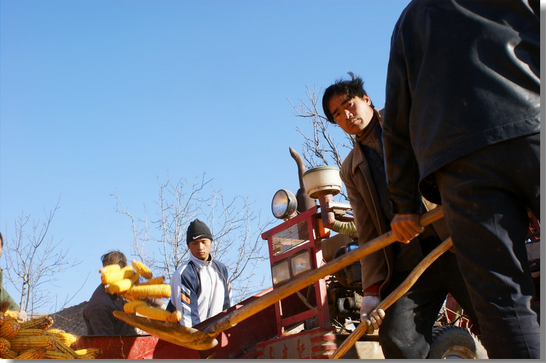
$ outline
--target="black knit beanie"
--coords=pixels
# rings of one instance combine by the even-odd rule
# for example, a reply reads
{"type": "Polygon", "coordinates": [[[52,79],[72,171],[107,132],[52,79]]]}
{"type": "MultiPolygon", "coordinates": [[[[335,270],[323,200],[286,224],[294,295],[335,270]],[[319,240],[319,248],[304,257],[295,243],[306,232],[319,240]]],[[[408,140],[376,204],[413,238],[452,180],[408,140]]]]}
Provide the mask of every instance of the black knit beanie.
{"type": "Polygon", "coordinates": [[[206,224],[198,219],[195,219],[189,226],[187,232],[187,244],[194,240],[201,238],[207,238],[213,240],[210,230],[206,224]]]}

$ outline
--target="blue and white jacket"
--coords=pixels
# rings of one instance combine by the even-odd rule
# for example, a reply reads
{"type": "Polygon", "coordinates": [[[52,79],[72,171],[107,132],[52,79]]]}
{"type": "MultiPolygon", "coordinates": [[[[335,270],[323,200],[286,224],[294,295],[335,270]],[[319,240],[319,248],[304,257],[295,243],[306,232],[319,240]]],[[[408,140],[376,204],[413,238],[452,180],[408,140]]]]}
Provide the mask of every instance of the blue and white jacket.
{"type": "Polygon", "coordinates": [[[176,309],[182,313],[182,318],[180,324],[191,327],[225,310],[230,307],[230,288],[227,269],[224,264],[211,258],[207,261],[200,260],[190,253],[190,259],[180,266],[178,270],[174,273],[171,279],[171,303],[176,309]]]}

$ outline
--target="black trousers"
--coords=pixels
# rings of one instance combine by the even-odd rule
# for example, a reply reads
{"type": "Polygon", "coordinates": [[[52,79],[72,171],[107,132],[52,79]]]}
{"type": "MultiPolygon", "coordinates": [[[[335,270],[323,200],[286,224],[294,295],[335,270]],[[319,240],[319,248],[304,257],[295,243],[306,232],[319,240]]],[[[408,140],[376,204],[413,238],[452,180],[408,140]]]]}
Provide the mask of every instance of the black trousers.
{"type": "MultiPolygon", "coordinates": [[[[459,270],[456,255],[450,251],[446,251],[425,271],[408,292],[399,299],[389,308],[385,312],[385,317],[379,331],[379,339],[385,359],[425,359],[428,355],[432,338],[432,329],[446,296],[449,292],[477,325],[477,319],[474,313],[467,289],[459,270]]],[[[387,291],[389,293],[402,283],[410,272],[395,272],[387,291]]]]}
{"type": "Polygon", "coordinates": [[[540,135],[536,134],[491,145],[453,161],[435,173],[447,222],[457,254],[459,266],[468,288],[480,325],[483,343],[491,359],[506,358],[540,358],[540,326],[530,304],[535,291],[528,264],[525,242],[529,221],[526,207],[530,208],[536,217],[540,220],[540,135]]]}

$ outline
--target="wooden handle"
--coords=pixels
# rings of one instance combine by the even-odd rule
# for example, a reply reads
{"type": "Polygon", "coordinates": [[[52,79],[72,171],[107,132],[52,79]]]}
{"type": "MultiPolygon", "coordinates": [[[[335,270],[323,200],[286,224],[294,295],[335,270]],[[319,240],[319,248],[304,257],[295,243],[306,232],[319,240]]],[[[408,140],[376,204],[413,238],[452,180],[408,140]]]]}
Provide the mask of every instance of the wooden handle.
{"type": "MultiPolygon", "coordinates": [[[[362,258],[385,247],[390,244],[396,241],[392,235],[390,231],[360,246],[356,249],[347,253],[316,269],[306,272],[292,281],[249,303],[239,309],[233,311],[209,326],[205,332],[211,336],[215,336],[221,332],[226,330],[240,322],[285,298],[310,285],[316,281],[328,275],[333,274],[341,269],[358,261],[362,258]]],[[[444,216],[442,207],[438,207],[420,216],[420,225],[425,226],[440,219],[444,216]]]]}
{"type": "MultiPolygon", "coordinates": [[[[395,302],[409,290],[427,268],[441,255],[453,245],[450,236],[432,251],[417,265],[403,282],[390,294],[386,298],[380,302],[374,310],[385,310],[391,306],[395,302]]],[[[343,357],[348,351],[360,338],[367,331],[368,326],[365,322],[361,322],[357,328],[350,334],[331,356],[331,359],[338,359],[343,357]]]]}

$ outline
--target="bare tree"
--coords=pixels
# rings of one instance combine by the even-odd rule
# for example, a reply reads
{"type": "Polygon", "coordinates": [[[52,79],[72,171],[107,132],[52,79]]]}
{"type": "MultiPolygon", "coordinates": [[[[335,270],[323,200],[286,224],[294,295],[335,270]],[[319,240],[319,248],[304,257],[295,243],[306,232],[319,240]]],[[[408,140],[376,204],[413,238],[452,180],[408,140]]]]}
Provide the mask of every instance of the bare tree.
{"type": "Polygon", "coordinates": [[[201,219],[209,226],[214,237],[213,256],[224,263],[228,269],[234,302],[247,297],[258,288],[263,286],[266,276],[259,276],[257,270],[259,263],[268,259],[266,245],[261,238],[261,232],[270,225],[271,221],[262,224],[259,215],[254,211],[246,198],[238,196],[230,200],[225,199],[222,192],[214,189],[211,184],[212,180],[203,174],[190,183],[182,178],[175,182],[168,176],[163,183],[158,177],[159,193],[156,203],[156,214],[150,218],[146,209],[142,218],[135,217],[123,203],[117,192],[112,194],[116,199],[115,211],[130,217],[133,236],[133,253],[150,267],[155,274],[165,276],[168,280],[176,270],[188,257],[188,250],[186,242],[186,231],[190,222],[197,218],[201,219]]]}
{"type": "MultiPolygon", "coordinates": [[[[69,249],[63,251],[59,247],[62,241],[55,242],[54,237],[49,235],[51,225],[54,217],[59,207],[59,200],[52,211],[45,212],[46,218],[44,222],[31,220],[30,216],[22,213],[15,223],[15,237],[6,244],[7,277],[21,296],[19,305],[24,312],[32,313],[48,305],[52,300],[57,298],[56,294],[52,294],[55,290],[50,286],[59,287],[54,284],[62,272],[82,262],[69,259],[69,249]]],[[[68,296],[63,306],[69,302],[68,296]]]]}
{"type": "MultiPolygon", "coordinates": [[[[298,125],[296,128],[303,138],[302,147],[302,156],[308,168],[324,165],[333,165],[340,168],[344,158],[342,151],[348,151],[353,149],[355,141],[352,136],[342,131],[339,139],[344,140],[341,145],[335,140],[331,133],[340,132],[333,123],[332,125],[318,110],[319,98],[314,85],[312,89],[306,86],[306,99],[300,99],[299,104],[295,105],[292,101],[288,100],[294,109],[296,117],[304,118],[308,120],[311,127],[309,132],[304,131],[298,125]]],[[[346,196],[343,191],[341,194],[347,200],[346,196]]]]}

